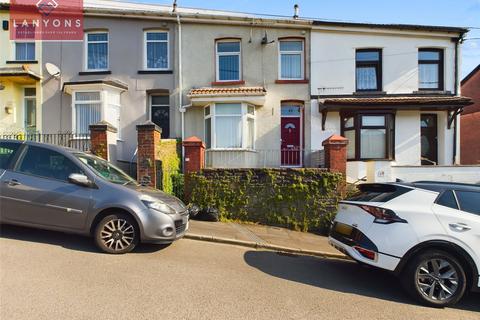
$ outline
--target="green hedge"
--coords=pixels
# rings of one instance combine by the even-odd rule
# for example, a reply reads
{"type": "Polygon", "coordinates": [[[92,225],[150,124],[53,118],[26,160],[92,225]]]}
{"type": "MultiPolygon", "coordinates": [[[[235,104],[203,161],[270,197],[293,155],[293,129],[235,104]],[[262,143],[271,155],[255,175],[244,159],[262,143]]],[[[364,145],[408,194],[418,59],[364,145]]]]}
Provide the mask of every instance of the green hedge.
{"type": "Polygon", "coordinates": [[[198,173],[185,174],[185,194],[190,203],[196,204],[201,208],[212,207],[218,209],[222,220],[238,220],[287,227],[297,230],[308,231],[326,231],[336,211],[337,205],[344,192],[345,183],[341,174],[333,173],[323,169],[206,169],[198,173]]]}

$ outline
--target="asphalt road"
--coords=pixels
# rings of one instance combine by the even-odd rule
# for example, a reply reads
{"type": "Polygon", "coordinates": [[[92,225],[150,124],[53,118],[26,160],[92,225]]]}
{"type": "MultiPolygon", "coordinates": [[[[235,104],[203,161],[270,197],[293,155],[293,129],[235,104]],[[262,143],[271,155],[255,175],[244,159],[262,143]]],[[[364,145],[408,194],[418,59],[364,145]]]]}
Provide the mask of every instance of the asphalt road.
{"type": "Polygon", "coordinates": [[[388,273],[359,266],[353,262],[305,257],[296,257],[234,246],[187,240],[182,240],[166,247],[142,246],[134,253],[118,256],[97,253],[90,239],[76,236],[3,225],[0,238],[0,319],[174,319],[390,319],[480,319],[480,294],[471,295],[454,309],[431,309],[416,305],[400,290],[398,281],[388,273]]]}

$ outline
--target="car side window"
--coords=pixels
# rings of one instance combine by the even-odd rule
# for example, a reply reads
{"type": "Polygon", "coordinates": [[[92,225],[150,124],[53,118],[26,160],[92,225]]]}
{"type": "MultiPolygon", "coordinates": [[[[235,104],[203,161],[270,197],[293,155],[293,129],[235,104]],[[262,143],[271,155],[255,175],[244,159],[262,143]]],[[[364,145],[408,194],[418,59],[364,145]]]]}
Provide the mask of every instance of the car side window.
{"type": "Polygon", "coordinates": [[[455,191],[460,207],[461,210],[464,211],[478,215],[480,215],[480,192],[468,191],[455,191]]]}
{"type": "Polygon", "coordinates": [[[15,153],[21,145],[20,143],[8,142],[3,142],[1,143],[0,144],[0,169],[7,169],[15,154],[15,153]]]}
{"type": "Polygon", "coordinates": [[[49,149],[33,146],[29,146],[21,162],[16,171],[37,176],[65,181],[68,181],[68,176],[73,173],[78,173],[83,174],[82,170],[69,159],[60,153],[49,149]]]}
{"type": "Polygon", "coordinates": [[[439,205],[447,207],[458,210],[458,207],[457,202],[453,193],[451,190],[447,190],[443,192],[437,200],[436,203],[439,205]]]}

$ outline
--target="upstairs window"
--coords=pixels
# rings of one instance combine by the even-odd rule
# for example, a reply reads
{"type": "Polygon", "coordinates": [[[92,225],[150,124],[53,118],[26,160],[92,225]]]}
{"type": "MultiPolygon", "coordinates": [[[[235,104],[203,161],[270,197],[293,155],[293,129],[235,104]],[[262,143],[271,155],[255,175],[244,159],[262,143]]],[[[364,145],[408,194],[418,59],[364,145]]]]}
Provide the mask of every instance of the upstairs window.
{"type": "Polygon", "coordinates": [[[304,42],[300,40],[281,40],[279,46],[279,50],[280,80],[304,80],[304,42]]]}
{"type": "Polygon", "coordinates": [[[150,70],[169,70],[169,56],[168,52],[169,48],[168,39],[168,32],[154,31],[146,31],[145,34],[145,49],[144,68],[150,70]]]}
{"type": "Polygon", "coordinates": [[[35,52],[35,41],[34,43],[35,35],[35,28],[32,24],[28,26],[21,26],[17,27],[16,33],[15,50],[15,61],[32,61],[36,59],[35,52]]]}
{"type": "Polygon", "coordinates": [[[356,91],[382,91],[382,66],[381,61],[382,49],[358,49],[356,52],[356,91]]]}
{"type": "Polygon", "coordinates": [[[86,66],[86,70],[97,71],[108,70],[109,67],[108,62],[108,32],[91,32],[86,34],[86,60],[85,64],[86,66]]]}
{"type": "Polygon", "coordinates": [[[241,81],[241,44],[239,40],[229,40],[227,41],[223,40],[221,41],[217,41],[216,46],[216,73],[217,77],[216,81],[241,81]]]}
{"type": "Polygon", "coordinates": [[[394,140],[394,115],[390,114],[359,114],[351,113],[349,114],[343,114],[341,122],[342,128],[342,136],[346,137],[349,141],[347,148],[347,160],[364,160],[375,159],[382,160],[386,159],[393,160],[394,140]]]}
{"type": "Polygon", "coordinates": [[[442,49],[419,49],[418,55],[419,73],[419,90],[443,90],[443,76],[444,54],[442,49]]]}

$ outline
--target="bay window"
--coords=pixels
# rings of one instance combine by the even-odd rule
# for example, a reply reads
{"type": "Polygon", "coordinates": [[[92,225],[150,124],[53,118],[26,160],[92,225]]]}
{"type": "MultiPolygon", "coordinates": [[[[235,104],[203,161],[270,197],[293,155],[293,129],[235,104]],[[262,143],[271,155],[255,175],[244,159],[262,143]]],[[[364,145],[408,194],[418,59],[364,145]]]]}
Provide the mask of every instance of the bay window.
{"type": "Polygon", "coordinates": [[[279,43],[279,60],[280,80],[304,80],[304,42],[301,40],[281,40],[279,43]]]}
{"type": "Polygon", "coordinates": [[[85,38],[86,41],[85,46],[85,64],[86,70],[91,71],[104,71],[109,69],[108,60],[108,32],[87,32],[85,38]]]}
{"type": "Polygon", "coordinates": [[[241,81],[241,44],[239,40],[222,40],[216,42],[216,81],[241,81]]]}
{"type": "Polygon", "coordinates": [[[102,110],[102,106],[101,91],[78,91],[73,94],[74,119],[73,121],[74,125],[73,126],[74,132],[80,134],[84,134],[89,133],[89,125],[98,123],[101,119],[102,115],[101,108],[102,110]]]}
{"type": "Polygon", "coordinates": [[[255,131],[255,107],[244,103],[215,103],[204,108],[205,124],[205,139],[207,148],[220,149],[254,149],[255,131]]]}
{"type": "Polygon", "coordinates": [[[164,31],[146,31],[144,36],[145,41],[144,58],[144,68],[150,70],[169,70],[169,55],[168,32],[164,31]]]}
{"type": "Polygon", "coordinates": [[[380,49],[356,49],[356,91],[382,91],[382,65],[381,60],[382,50],[380,49]]]}
{"type": "Polygon", "coordinates": [[[419,80],[419,90],[443,90],[443,73],[444,55],[442,49],[419,49],[418,56],[419,80]]]}
{"type": "Polygon", "coordinates": [[[372,114],[344,113],[341,118],[342,134],[345,138],[349,139],[349,143],[347,147],[347,160],[353,160],[384,159],[392,160],[394,157],[394,114],[370,113],[372,114]]]}

